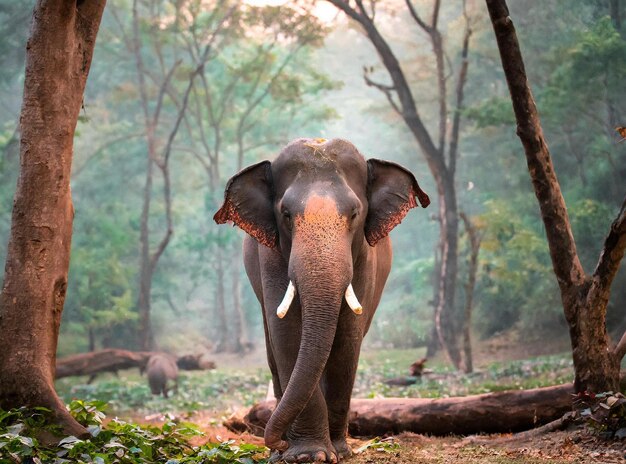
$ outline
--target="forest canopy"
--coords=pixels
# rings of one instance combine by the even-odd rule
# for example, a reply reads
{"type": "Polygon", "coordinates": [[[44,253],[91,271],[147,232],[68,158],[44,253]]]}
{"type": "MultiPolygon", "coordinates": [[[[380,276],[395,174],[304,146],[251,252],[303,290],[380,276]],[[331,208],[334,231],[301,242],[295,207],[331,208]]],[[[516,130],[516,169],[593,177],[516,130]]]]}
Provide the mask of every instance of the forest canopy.
{"type": "MultiPolygon", "coordinates": [[[[384,90],[390,79],[375,50],[357,25],[335,8],[300,1],[276,6],[246,2],[216,2],[147,0],[136,2],[109,0],[103,16],[76,132],[71,184],[75,210],[70,273],[58,355],[111,347],[185,352],[199,346],[219,351],[242,351],[263,344],[261,316],[241,264],[241,230],[216,227],[211,218],[221,203],[226,180],[249,163],[273,158],[286,143],[297,137],[340,137],[352,141],[366,156],[390,159],[410,168],[433,199],[438,189],[420,149],[384,90]]],[[[424,125],[436,141],[441,133],[448,137],[459,115],[455,186],[459,212],[466,213],[481,236],[473,298],[472,331],[483,338],[514,329],[522,340],[566,334],[566,324],[537,203],[532,192],[491,27],[482,1],[445,2],[439,14],[438,29],[442,41],[448,103],[442,123],[440,100],[435,95],[439,70],[429,31],[417,28],[402,2],[376,3],[376,23],[400,59],[424,125]],[[458,73],[467,62],[462,105],[455,107],[458,73]],[[463,38],[468,26],[472,30],[465,59],[463,38]]],[[[622,201],[626,174],[626,146],[616,128],[626,125],[624,79],[626,72],[626,43],[620,17],[606,1],[552,0],[541,2],[522,0],[510,3],[543,125],[567,205],[579,254],[586,271],[595,264],[604,236],[622,201]]],[[[395,261],[383,301],[365,343],[373,347],[414,347],[427,345],[433,330],[440,217],[435,204],[429,220],[411,216],[393,234],[395,261]]],[[[0,259],[4,262],[10,226],[12,200],[19,168],[19,113],[24,76],[25,45],[34,3],[1,1],[0,11],[0,47],[5,61],[0,76],[0,259]]],[[[451,324],[461,331],[470,269],[471,241],[465,226],[459,225],[458,270],[451,324]]],[[[618,338],[626,326],[626,273],[623,269],[617,275],[608,309],[608,326],[618,338]]],[[[430,1],[414,2],[418,15],[430,17],[430,1]]]]}

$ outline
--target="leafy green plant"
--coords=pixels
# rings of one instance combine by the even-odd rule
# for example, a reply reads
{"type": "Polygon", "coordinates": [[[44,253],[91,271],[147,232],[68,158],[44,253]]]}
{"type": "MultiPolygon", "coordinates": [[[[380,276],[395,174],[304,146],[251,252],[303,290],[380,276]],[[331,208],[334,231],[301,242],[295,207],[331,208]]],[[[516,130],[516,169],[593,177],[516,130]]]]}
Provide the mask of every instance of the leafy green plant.
{"type": "Polygon", "coordinates": [[[104,403],[75,400],[69,406],[70,413],[82,424],[87,427],[92,436],[86,440],[71,436],[63,438],[55,445],[46,445],[36,438],[40,430],[55,433],[55,427],[47,425],[49,411],[42,408],[0,411],[0,462],[7,458],[15,462],[23,462],[27,459],[35,463],[87,463],[106,464],[110,463],[131,464],[161,462],[170,464],[181,463],[200,463],[211,464],[238,463],[242,464],[265,463],[266,448],[247,444],[238,445],[233,441],[197,446],[192,446],[188,439],[203,433],[190,424],[168,422],[160,427],[139,425],[115,419],[104,425],[104,403]]]}

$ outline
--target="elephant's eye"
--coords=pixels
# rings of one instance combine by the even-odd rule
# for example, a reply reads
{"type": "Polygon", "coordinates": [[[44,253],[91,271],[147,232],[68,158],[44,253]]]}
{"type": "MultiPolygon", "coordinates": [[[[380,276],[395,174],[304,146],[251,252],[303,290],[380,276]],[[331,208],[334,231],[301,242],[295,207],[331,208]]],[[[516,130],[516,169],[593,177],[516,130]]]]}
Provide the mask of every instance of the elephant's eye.
{"type": "Polygon", "coordinates": [[[291,215],[289,211],[283,211],[283,215],[285,224],[289,231],[290,230],[292,229],[292,220],[291,215]]]}
{"type": "Polygon", "coordinates": [[[351,219],[351,221],[354,221],[358,215],[358,211],[356,208],[352,210],[351,219]]]}

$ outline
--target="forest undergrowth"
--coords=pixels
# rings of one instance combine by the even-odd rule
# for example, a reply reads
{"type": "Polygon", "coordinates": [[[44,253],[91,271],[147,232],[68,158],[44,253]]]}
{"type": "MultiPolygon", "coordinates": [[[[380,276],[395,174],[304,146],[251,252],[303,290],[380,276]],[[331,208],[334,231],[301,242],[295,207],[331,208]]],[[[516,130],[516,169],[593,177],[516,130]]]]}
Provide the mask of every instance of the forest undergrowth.
{"type": "MultiPolygon", "coordinates": [[[[253,356],[251,365],[224,362],[212,371],[181,373],[178,392],[167,399],[151,395],[145,378],[132,370],[102,376],[89,385],[86,378],[63,379],[57,382],[57,388],[74,416],[88,428],[93,437],[85,441],[71,437],[54,446],[45,445],[50,435],[45,425],[46,410],[27,411],[21,410],[0,413],[0,463],[26,462],[41,463],[146,463],[150,462],[179,463],[266,463],[269,455],[260,438],[247,434],[239,435],[224,429],[222,422],[232,414],[266,398],[270,375],[267,369],[257,364],[263,357],[253,356]]],[[[531,439],[504,435],[481,437],[430,437],[406,433],[393,437],[353,438],[350,445],[358,452],[346,462],[355,464],[400,463],[443,463],[452,462],[512,464],[590,462],[619,463],[626,458],[626,439],[606,440],[594,430],[579,426],[569,431],[548,433],[531,439]]],[[[571,381],[573,369],[569,355],[565,353],[518,360],[479,363],[477,371],[470,375],[454,372],[436,359],[427,365],[428,372],[412,386],[404,387],[386,385],[385,380],[407,376],[407,366],[421,353],[414,350],[380,350],[365,352],[359,367],[354,396],[368,398],[391,397],[436,397],[459,396],[496,391],[553,385],[571,381]]]]}

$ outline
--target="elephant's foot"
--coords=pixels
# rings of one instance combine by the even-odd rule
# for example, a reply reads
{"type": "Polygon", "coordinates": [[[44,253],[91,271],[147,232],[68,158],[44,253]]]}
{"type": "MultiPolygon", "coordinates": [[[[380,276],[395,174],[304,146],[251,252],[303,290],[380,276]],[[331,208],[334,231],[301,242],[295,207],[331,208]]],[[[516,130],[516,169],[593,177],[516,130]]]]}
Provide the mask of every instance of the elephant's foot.
{"type": "MultiPolygon", "coordinates": [[[[299,440],[288,440],[289,446],[287,450],[283,451],[280,457],[284,462],[291,463],[338,463],[338,458],[331,444],[323,441],[299,440]]],[[[272,455],[271,459],[275,456],[272,455]]]]}
{"type": "Polygon", "coordinates": [[[341,437],[332,441],[334,447],[337,455],[339,459],[347,458],[353,455],[353,452],[351,448],[348,444],[345,437],[341,437]]]}

